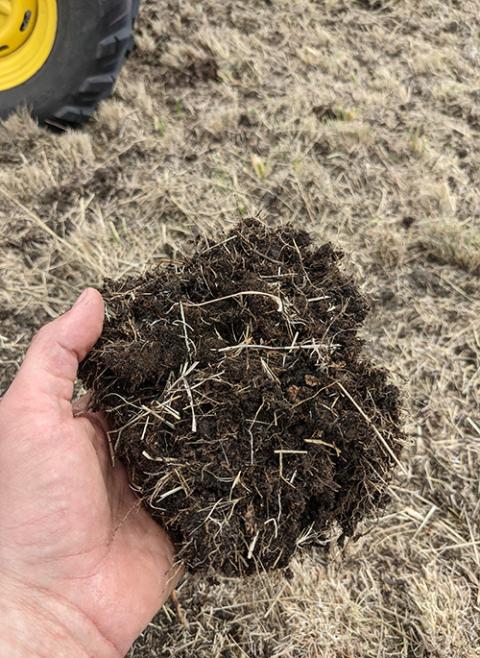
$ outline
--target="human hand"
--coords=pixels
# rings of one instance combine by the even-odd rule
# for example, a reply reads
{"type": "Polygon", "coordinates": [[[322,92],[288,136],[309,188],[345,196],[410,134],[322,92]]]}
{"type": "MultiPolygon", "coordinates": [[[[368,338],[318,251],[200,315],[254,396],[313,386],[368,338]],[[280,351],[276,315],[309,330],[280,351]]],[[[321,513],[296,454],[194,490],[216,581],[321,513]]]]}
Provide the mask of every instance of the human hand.
{"type": "Polygon", "coordinates": [[[26,656],[116,658],[125,654],[133,641],[168,597],[178,578],[172,546],[166,534],[146,513],[129,487],[124,467],[111,465],[106,438],[106,419],[85,409],[73,410],[71,400],[78,366],[101,334],[104,312],[101,294],[88,288],[70,311],[42,328],[33,341],[14,381],[0,403],[0,655],[20,657],[26,656]]]}

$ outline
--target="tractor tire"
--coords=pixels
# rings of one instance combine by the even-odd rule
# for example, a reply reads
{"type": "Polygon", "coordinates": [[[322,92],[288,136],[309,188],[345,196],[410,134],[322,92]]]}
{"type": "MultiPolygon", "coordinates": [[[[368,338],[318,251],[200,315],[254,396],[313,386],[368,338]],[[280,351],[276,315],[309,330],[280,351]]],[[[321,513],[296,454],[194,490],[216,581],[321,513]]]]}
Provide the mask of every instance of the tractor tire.
{"type": "Polygon", "coordinates": [[[140,0],[0,0],[0,118],[5,118],[21,106],[26,106],[40,123],[59,129],[80,125],[91,117],[99,102],[110,95],[120,70],[133,46],[133,29],[140,0]],[[24,17],[22,27],[12,34],[12,18],[9,29],[8,17],[2,22],[2,7],[24,17]],[[33,25],[26,27],[32,33],[27,37],[22,33],[28,16],[33,25]],[[2,45],[2,33],[4,42],[13,44],[9,53],[8,45],[2,45]],[[29,75],[33,65],[34,75],[29,75]]]}

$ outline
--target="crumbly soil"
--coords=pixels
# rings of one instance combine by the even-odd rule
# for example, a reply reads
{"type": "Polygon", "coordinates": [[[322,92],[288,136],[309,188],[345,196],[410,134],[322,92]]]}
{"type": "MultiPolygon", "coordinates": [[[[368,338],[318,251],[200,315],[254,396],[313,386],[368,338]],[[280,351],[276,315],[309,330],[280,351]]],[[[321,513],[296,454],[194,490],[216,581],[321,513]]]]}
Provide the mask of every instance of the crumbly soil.
{"type": "Polygon", "coordinates": [[[108,310],[104,334],[80,370],[86,386],[94,389],[94,406],[109,410],[116,431],[112,438],[117,456],[127,464],[133,489],[140,494],[148,510],[172,535],[188,568],[195,572],[212,568],[229,576],[286,566],[298,547],[323,542],[335,527],[351,537],[359,520],[385,502],[385,483],[401,449],[398,389],[387,382],[386,373],[363,358],[357,331],[366,317],[367,304],[350,278],[341,273],[336,263],[341,255],[330,244],[314,245],[310,236],[289,226],[276,230],[255,219],[244,221],[220,242],[200,240],[192,257],[154,270],[142,277],[108,282],[103,290],[108,310]]]}

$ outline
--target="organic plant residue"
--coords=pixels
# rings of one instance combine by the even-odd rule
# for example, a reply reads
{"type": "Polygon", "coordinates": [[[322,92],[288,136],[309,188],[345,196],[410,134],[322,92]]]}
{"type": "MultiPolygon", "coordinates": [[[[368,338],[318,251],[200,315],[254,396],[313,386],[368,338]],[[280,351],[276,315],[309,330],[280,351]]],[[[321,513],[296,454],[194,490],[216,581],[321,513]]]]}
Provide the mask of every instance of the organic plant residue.
{"type": "Polygon", "coordinates": [[[155,519],[166,529],[178,547],[180,557],[191,571],[215,570],[228,576],[285,567],[296,550],[353,534],[359,521],[387,503],[386,487],[402,448],[397,387],[387,382],[386,371],[374,366],[362,352],[362,340],[356,335],[367,314],[367,303],[349,276],[341,272],[337,264],[342,255],[329,243],[318,246],[307,233],[288,226],[272,228],[258,219],[244,220],[219,242],[198,238],[192,256],[160,267],[140,277],[107,282],[102,292],[108,309],[103,335],[80,369],[84,384],[93,389],[93,406],[107,411],[115,428],[110,437],[116,457],[127,465],[131,485],[155,519]]]}

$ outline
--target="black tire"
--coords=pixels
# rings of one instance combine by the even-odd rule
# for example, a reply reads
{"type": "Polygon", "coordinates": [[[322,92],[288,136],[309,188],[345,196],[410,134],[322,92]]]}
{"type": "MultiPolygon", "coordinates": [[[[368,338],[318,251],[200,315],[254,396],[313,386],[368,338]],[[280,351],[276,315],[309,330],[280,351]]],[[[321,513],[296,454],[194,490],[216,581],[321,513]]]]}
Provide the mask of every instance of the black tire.
{"type": "Polygon", "coordinates": [[[59,128],[81,124],[89,118],[95,110],[98,102],[110,95],[121,67],[133,46],[133,26],[138,10],[140,0],[58,0],[58,25],[55,43],[47,61],[37,74],[23,84],[9,90],[0,92],[0,117],[4,118],[21,106],[27,106],[40,122],[59,128]]]}

